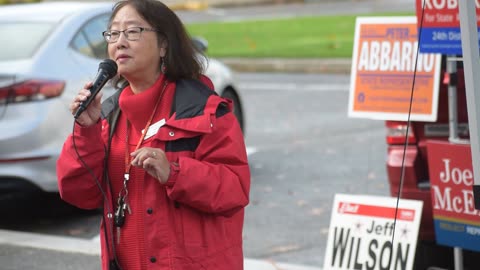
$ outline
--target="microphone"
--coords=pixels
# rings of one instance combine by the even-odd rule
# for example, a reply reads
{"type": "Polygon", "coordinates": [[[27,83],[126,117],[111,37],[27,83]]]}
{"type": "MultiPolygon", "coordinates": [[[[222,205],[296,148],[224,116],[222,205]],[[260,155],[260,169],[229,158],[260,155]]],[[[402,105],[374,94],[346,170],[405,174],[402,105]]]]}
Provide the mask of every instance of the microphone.
{"type": "Polygon", "coordinates": [[[74,118],[77,119],[80,114],[84,112],[90,103],[94,100],[96,96],[108,81],[112,78],[117,74],[117,66],[116,62],[110,59],[104,59],[99,65],[98,73],[93,81],[93,84],[90,89],[91,94],[85,101],[81,102],[79,107],[75,113],[74,118]]]}

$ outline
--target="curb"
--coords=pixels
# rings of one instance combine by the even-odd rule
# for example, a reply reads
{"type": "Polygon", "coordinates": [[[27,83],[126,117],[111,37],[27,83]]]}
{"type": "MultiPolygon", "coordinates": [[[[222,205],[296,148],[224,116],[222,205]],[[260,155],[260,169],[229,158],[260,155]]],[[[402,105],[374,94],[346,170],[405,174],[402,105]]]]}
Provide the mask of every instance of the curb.
{"type": "Polygon", "coordinates": [[[273,72],[296,73],[316,73],[339,74],[350,74],[351,70],[351,58],[310,59],[288,59],[264,58],[260,59],[240,58],[215,58],[228,66],[233,70],[239,72],[273,72]]]}
{"type": "MultiPolygon", "coordinates": [[[[47,235],[34,233],[3,230],[0,229],[0,245],[31,248],[41,250],[48,250],[63,253],[77,254],[80,256],[100,256],[100,241],[98,237],[95,237],[91,239],[81,239],[72,237],[47,235]]],[[[251,270],[322,270],[322,268],[300,265],[282,263],[278,263],[272,260],[261,260],[246,258],[244,260],[244,270],[251,270]]]]}

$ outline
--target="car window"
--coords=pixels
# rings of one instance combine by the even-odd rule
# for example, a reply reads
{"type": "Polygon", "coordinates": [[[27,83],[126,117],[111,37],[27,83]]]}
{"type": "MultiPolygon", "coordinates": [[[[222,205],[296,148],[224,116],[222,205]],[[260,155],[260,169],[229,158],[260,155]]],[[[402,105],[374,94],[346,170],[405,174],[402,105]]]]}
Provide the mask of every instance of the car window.
{"type": "Polygon", "coordinates": [[[39,48],[48,35],[54,25],[50,23],[27,22],[17,23],[7,22],[9,23],[0,22],[0,42],[1,46],[0,55],[0,61],[24,59],[31,58],[35,52],[37,48],[39,48]]]}
{"type": "Polygon", "coordinates": [[[71,43],[71,47],[80,53],[93,58],[102,59],[108,58],[107,53],[107,45],[101,33],[106,30],[108,22],[109,16],[110,15],[106,14],[96,17],[85,24],[78,32],[73,39],[71,43]]]}

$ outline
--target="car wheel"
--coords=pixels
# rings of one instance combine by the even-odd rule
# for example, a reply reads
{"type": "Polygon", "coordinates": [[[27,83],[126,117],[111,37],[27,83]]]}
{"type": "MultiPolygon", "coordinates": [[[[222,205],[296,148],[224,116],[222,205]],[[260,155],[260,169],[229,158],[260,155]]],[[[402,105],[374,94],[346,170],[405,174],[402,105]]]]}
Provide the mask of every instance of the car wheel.
{"type": "Polygon", "coordinates": [[[233,88],[227,88],[222,92],[222,97],[224,97],[233,100],[234,110],[233,112],[237,119],[241,128],[243,133],[245,134],[244,121],[243,112],[239,97],[233,88]]]}

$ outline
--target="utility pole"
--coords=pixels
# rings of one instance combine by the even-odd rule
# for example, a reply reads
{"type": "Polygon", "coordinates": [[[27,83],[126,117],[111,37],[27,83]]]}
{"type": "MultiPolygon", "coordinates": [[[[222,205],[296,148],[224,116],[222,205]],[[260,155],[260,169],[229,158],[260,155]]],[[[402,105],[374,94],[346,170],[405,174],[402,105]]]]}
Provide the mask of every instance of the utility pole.
{"type": "Polygon", "coordinates": [[[478,31],[475,0],[459,0],[459,10],[460,22],[461,38],[463,57],[466,97],[467,105],[470,136],[470,140],[474,178],[474,185],[473,189],[475,208],[480,210],[480,161],[479,157],[480,153],[479,137],[480,117],[480,63],[479,48],[478,31]]]}

